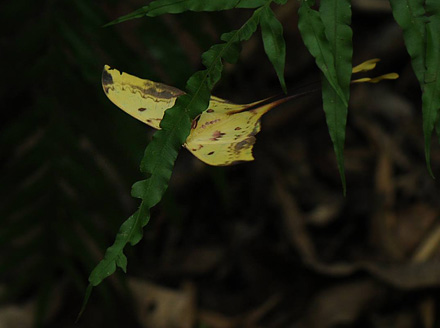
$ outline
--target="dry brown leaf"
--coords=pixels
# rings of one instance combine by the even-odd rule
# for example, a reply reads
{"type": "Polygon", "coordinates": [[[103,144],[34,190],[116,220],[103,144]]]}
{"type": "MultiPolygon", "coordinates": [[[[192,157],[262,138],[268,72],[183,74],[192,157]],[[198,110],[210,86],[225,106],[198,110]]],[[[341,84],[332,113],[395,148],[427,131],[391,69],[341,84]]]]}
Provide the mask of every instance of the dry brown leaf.
{"type": "Polygon", "coordinates": [[[342,284],[326,289],[315,297],[302,323],[304,327],[313,328],[324,328],[337,327],[351,324],[358,319],[362,312],[367,310],[370,304],[383,294],[382,288],[371,280],[362,280],[364,281],[351,282],[342,284]]]}
{"type": "Polygon", "coordinates": [[[352,263],[334,263],[330,264],[322,262],[317,253],[313,242],[308,233],[304,220],[304,215],[299,208],[296,201],[288,191],[281,179],[274,179],[277,198],[282,211],[289,240],[293,247],[297,249],[303,260],[306,265],[320,273],[335,276],[348,276],[360,271],[365,271],[382,281],[402,289],[410,289],[437,286],[440,286],[440,263],[434,260],[418,263],[390,261],[388,262],[368,260],[370,261],[355,261],[352,263]]]}
{"type": "Polygon", "coordinates": [[[198,318],[200,322],[206,325],[211,328],[254,328],[259,327],[258,322],[279,303],[282,298],[278,295],[274,295],[258,306],[254,309],[243,314],[238,315],[230,317],[226,316],[222,314],[207,310],[200,310],[198,318]]]}
{"type": "Polygon", "coordinates": [[[180,290],[175,290],[154,284],[149,282],[134,278],[129,278],[128,284],[136,302],[139,319],[143,326],[147,328],[153,327],[156,328],[190,328],[194,326],[195,322],[195,315],[196,311],[194,286],[189,282],[180,290]]]}
{"type": "Polygon", "coordinates": [[[33,327],[34,317],[34,303],[28,303],[22,306],[16,305],[11,305],[0,308],[0,328],[29,328],[33,327]]]}

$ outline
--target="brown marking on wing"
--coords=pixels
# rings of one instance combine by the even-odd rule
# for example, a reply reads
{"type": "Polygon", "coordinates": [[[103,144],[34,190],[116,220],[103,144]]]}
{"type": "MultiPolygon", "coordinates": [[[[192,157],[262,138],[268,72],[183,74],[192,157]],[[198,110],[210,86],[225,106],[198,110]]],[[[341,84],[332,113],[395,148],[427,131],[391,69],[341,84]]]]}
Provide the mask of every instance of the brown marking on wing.
{"type": "Polygon", "coordinates": [[[159,121],[160,123],[161,119],[157,118],[153,118],[151,119],[146,119],[147,124],[148,123],[152,123],[154,121],[159,121]]]}
{"type": "Polygon", "coordinates": [[[213,132],[212,136],[209,140],[213,141],[217,141],[219,139],[226,134],[220,131],[217,130],[213,132]]]}
{"type": "MultiPolygon", "coordinates": [[[[184,92],[176,88],[158,82],[146,81],[143,86],[128,84],[129,83],[119,84],[120,90],[127,90],[133,93],[137,93],[143,98],[147,98],[156,102],[160,102],[163,100],[167,100],[176,98],[184,93],[184,92]]],[[[103,71],[103,86],[105,90],[114,87],[113,81],[111,75],[105,71],[103,71]],[[104,80],[105,78],[109,81],[107,74],[112,82],[106,87],[104,80]]]]}
{"type": "MultiPolygon", "coordinates": [[[[249,135],[250,136],[254,136],[259,133],[260,129],[260,120],[257,120],[255,123],[253,130],[249,135]]],[[[251,120],[248,120],[247,124],[251,124],[251,120]]]]}
{"type": "Polygon", "coordinates": [[[244,149],[246,149],[252,147],[256,140],[257,139],[253,136],[251,136],[247,138],[246,139],[235,144],[234,149],[235,152],[238,153],[244,149]]]}
{"type": "MultiPolygon", "coordinates": [[[[199,144],[198,144],[196,148],[191,148],[191,151],[197,151],[203,148],[203,145],[199,144]]],[[[185,143],[184,145],[186,145],[185,143]]]]}
{"type": "Polygon", "coordinates": [[[207,155],[211,155],[214,154],[214,151],[212,151],[207,154],[207,155]]]}
{"type": "Polygon", "coordinates": [[[170,86],[158,82],[150,83],[152,82],[147,82],[143,91],[146,94],[150,95],[156,98],[166,99],[170,99],[175,98],[183,94],[184,94],[184,92],[174,87],[170,86]]]}
{"type": "Polygon", "coordinates": [[[213,109],[209,109],[205,112],[210,113],[214,112],[214,110],[213,109]]]}
{"type": "Polygon", "coordinates": [[[145,111],[147,109],[145,108],[138,108],[138,111],[141,112],[145,111]]]}
{"type": "Polygon", "coordinates": [[[199,114],[192,122],[191,129],[196,129],[199,119],[200,121],[201,114],[199,114]]]}
{"type": "Polygon", "coordinates": [[[102,83],[105,87],[106,86],[110,84],[113,84],[113,79],[111,75],[112,74],[110,74],[105,70],[103,70],[102,75],[102,83]]]}
{"type": "Polygon", "coordinates": [[[234,130],[239,131],[237,130],[241,130],[241,127],[236,127],[234,130]]]}
{"type": "Polygon", "coordinates": [[[204,128],[221,120],[222,119],[214,119],[216,120],[209,121],[204,123],[201,127],[202,128],[204,128]]]}

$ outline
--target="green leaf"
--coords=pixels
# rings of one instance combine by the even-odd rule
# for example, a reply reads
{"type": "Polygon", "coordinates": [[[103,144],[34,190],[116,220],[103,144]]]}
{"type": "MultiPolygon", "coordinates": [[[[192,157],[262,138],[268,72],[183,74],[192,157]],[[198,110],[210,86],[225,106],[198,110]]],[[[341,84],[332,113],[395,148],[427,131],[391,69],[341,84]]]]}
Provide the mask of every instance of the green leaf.
{"type": "Polygon", "coordinates": [[[141,208],[127,220],[122,225],[116,237],[116,239],[113,245],[107,249],[103,259],[94,269],[89,277],[89,281],[92,286],[96,286],[104,279],[114,273],[118,263],[125,273],[126,269],[126,263],[124,264],[120,257],[126,257],[123,253],[123,249],[128,242],[133,242],[137,240],[140,240],[139,233],[142,238],[142,232],[136,231],[134,227],[139,219],[139,214],[142,210],[142,204],[141,208]]]}
{"type": "Polygon", "coordinates": [[[322,1],[319,13],[312,9],[314,0],[303,0],[299,12],[299,20],[298,24],[304,43],[314,57],[318,66],[322,72],[322,85],[323,105],[330,136],[332,140],[343,187],[344,195],[346,191],[346,185],[343,153],[345,138],[345,133],[349,95],[349,88],[351,76],[352,40],[352,32],[350,27],[351,19],[351,9],[349,0],[332,0],[322,1]]]}
{"type": "Polygon", "coordinates": [[[325,27],[322,21],[319,13],[310,7],[314,4],[314,0],[303,0],[300,8],[298,12],[299,16],[298,26],[305,45],[308,49],[315,59],[316,63],[329,83],[338,95],[345,106],[348,106],[345,95],[340,86],[338,80],[331,46],[325,32],[325,27]]]}
{"type": "Polygon", "coordinates": [[[425,156],[428,170],[431,176],[433,176],[430,161],[431,139],[435,124],[438,120],[440,107],[440,83],[439,85],[440,63],[440,3],[436,0],[408,0],[404,1],[394,0],[390,0],[394,17],[402,29],[406,47],[410,55],[414,71],[418,79],[423,93],[422,98],[423,126],[425,142],[425,156]]]}
{"type": "Polygon", "coordinates": [[[92,272],[89,278],[90,285],[95,286],[101,283],[103,279],[114,273],[118,266],[125,271],[127,262],[123,250],[127,243],[134,245],[141,240],[143,227],[148,223],[150,216],[149,210],[160,201],[168,186],[174,164],[181,146],[185,141],[190,132],[192,120],[208,107],[211,90],[220,78],[223,67],[222,59],[231,62],[236,61],[239,54],[239,42],[250,38],[255,31],[259,22],[261,12],[261,8],[256,10],[251,18],[239,29],[222,35],[221,39],[226,42],[211,47],[202,57],[203,63],[207,68],[194,74],[188,81],[186,87],[187,93],[177,98],[175,105],[166,111],[160,125],[162,129],[155,133],[152,140],[145,150],[141,165],[141,171],[147,174],[148,178],[133,184],[132,195],[142,200],[139,210],[123,223],[112,246],[107,249],[103,259],[92,272]]]}
{"type": "Polygon", "coordinates": [[[423,125],[425,141],[425,154],[426,160],[430,174],[434,176],[430,164],[430,159],[431,139],[435,124],[439,117],[440,105],[440,11],[435,12],[427,12],[430,14],[429,21],[426,25],[426,68],[425,79],[423,87],[422,101],[423,121],[423,125]]]}
{"type": "Polygon", "coordinates": [[[181,13],[188,10],[197,12],[206,11],[217,11],[238,8],[257,8],[267,3],[267,0],[224,0],[220,1],[216,0],[206,0],[202,1],[198,0],[158,0],[152,2],[149,6],[149,11],[147,15],[151,17],[161,15],[167,13],[181,13]]]}
{"type": "Polygon", "coordinates": [[[91,295],[93,289],[93,285],[91,284],[89,284],[86,289],[82,305],[77,317],[75,321],[75,325],[78,322],[84,312],[89,299],[91,295]]]}
{"type": "Polygon", "coordinates": [[[335,60],[334,62],[338,81],[344,94],[345,103],[338,95],[327,79],[323,78],[322,83],[323,106],[325,113],[330,136],[333,144],[344,193],[346,193],[346,183],[344,165],[344,157],[343,152],[344,148],[348,107],[348,103],[350,91],[350,84],[352,68],[352,31],[350,27],[351,19],[351,9],[349,0],[329,0],[321,2],[320,11],[320,15],[325,27],[325,31],[326,37],[329,41],[335,60]]]}
{"type": "Polygon", "coordinates": [[[261,23],[261,29],[263,42],[265,51],[269,59],[273,65],[279,79],[281,85],[284,92],[287,93],[287,90],[284,77],[285,58],[286,54],[286,48],[285,41],[283,37],[283,29],[282,24],[278,21],[273,12],[269,6],[265,6],[262,11],[260,25],[261,23]]]}
{"type": "Polygon", "coordinates": [[[144,6],[126,15],[120,17],[104,25],[103,26],[103,27],[107,27],[113,25],[126,21],[138,18],[144,17],[148,11],[148,6],[144,6]]]}
{"type": "Polygon", "coordinates": [[[190,11],[200,12],[205,11],[216,11],[227,10],[237,8],[257,8],[267,3],[267,0],[200,0],[158,0],[152,2],[148,5],[141,8],[131,13],[121,17],[103,26],[109,26],[129,20],[145,16],[154,17],[165,14],[175,14],[190,11]]]}
{"type": "Polygon", "coordinates": [[[411,56],[413,69],[422,87],[424,79],[425,67],[425,43],[426,45],[425,36],[425,25],[427,21],[427,17],[425,15],[424,0],[390,0],[393,16],[402,29],[406,47],[408,52],[411,56]]]}

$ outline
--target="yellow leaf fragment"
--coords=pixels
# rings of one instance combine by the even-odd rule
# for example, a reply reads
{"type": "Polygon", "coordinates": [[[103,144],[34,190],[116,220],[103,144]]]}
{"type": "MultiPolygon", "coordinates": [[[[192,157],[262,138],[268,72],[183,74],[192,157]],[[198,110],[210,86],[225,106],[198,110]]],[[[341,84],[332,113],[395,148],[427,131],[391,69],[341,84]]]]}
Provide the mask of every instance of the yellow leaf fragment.
{"type": "Polygon", "coordinates": [[[376,63],[380,61],[380,59],[376,58],[374,58],[366,61],[354,67],[353,66],[352,73],[355,74],[361,72],[366,72],[372,70],[376,67],[376,63]]]}
{"type": "Polygon", "coordinates": [[[354,80],[351,81],[351,83],[377,83],[383,80],[393,80],[399,78],[399,75],[396,73],[389,73],[377,77],[371,78],[367,77],[354,80]]]}

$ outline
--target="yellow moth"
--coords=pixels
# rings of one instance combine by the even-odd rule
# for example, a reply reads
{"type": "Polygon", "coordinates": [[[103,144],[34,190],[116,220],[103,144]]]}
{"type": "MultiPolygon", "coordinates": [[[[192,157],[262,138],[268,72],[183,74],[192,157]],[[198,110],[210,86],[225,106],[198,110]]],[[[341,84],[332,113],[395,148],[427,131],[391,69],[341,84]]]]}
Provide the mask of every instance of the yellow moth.
{"type": "MultiPolygon", "coordinates": [[[[220,98],[212,96],[207,110],[197,117],[193,122],[190,134],[184,145],[189,151],[202,161],[208,164],[216,166],[230,165],[240,161],[253,161],[252,149],[255,142],[255,136],[260,130],[260,118],[271,109],[299,95],[291,95],[277,100],[270,98],[247,104],[235,104],[220,98]]],[[[176,98],[185,93],[179,89],[160,83],[144,79],[113,69],[105,65],[102,76],[102,86],[107,97],[117,106],[130,115],[144,123],[156,129],[160,129],[160,123],[166,110],[174,105],[176,98]]],[[[378,60],[374,59],[352,68],[354,73],[373,69],[378,60]]],[[[383,79],[396,79],[398,74],[392,73],[375,78],[367,78],[351,81],[355,82],[377,82],[383,79]]]]}

